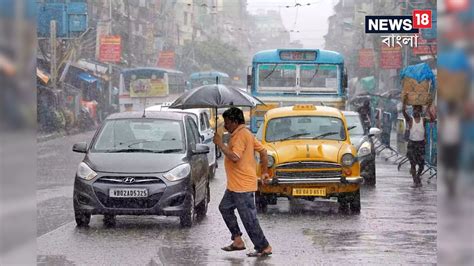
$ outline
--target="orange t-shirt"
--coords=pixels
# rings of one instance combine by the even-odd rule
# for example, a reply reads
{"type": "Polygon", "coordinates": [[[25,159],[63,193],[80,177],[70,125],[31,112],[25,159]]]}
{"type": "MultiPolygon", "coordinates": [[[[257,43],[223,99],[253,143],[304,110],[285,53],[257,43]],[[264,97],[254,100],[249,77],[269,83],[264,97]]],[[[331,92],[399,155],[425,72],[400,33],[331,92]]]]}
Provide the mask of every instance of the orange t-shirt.
{"type": "Polygon", "coordinates": [[[255,151],[261,151],[265,149],[264,147],[252,134],[244,125],[239,125],[231,135],[228,145],[229,149],[235,153],[240,159],[235,163],[231,160],[225,157],[224,162],[227,178],[227,190],[234,192],[250,192],[257,191],[257,181],[255,151]]]}

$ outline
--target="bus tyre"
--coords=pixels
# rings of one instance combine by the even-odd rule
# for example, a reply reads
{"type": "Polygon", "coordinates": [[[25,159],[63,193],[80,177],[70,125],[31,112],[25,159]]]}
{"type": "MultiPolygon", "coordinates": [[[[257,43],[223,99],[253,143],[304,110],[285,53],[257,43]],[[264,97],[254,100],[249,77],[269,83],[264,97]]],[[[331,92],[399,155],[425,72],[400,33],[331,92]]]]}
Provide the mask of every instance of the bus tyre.
{"type": "Polygon", "coordinates": [[[255,200],[256,208],[258,213],[266,213],[268,209],[268,203],[264,195],[263,195],[258,192],[256,192],[255,195],[255,200]]]}

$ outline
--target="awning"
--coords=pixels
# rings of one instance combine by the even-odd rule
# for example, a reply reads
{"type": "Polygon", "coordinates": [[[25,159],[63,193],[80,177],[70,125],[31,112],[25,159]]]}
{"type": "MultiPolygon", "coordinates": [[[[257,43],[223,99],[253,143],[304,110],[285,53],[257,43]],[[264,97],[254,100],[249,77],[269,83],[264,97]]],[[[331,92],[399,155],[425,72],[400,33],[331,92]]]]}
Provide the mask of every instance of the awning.
{"type": "Polygon", "coordinates": [[[92,83],[97,81],[99,80],[95,77],[87,73],[83,72],[78,75],[79,78],[89,83],[92,83]]]}

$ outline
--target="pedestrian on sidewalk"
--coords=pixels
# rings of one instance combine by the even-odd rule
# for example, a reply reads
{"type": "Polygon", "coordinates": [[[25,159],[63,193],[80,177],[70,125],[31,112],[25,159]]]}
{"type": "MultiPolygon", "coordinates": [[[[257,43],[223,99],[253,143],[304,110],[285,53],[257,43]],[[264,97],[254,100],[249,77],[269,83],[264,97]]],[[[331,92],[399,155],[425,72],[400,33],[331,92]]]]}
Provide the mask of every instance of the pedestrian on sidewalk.
{"type": "Polygon", "coordinates": [[[222,151],[225,156],[224,162],[227,178],[227,187],[219,206],[219,209],[228,228],[231,234],[232,243],[228,246],[221,248],[225,251],[245,250],[245,246],[235,213],[236,208],[244,226],[254,246],[255,251],[247,254],[248,256],[257,257],[272,255],[272,248],[268,242],[259,224],[256,208],[254,191],[257,191],[258,180],[256,172],[255,150],[260,154],[262,180],[268,183],[268,167],[267,152],[263,146],[252,134],[246,127],[242,110],[236,107],[232,107],[223,113],[224,123],[224,127],[231,135],[228,145],[223,144],[222,138],[219,134],[215,134],[214,138],[214,142],[222,151]]]}
{"type": "Polygon", "coordinates": [[[425,147],[426,143],[425,134],[425,124],[433,120],[432,114],[429,112],[430,116],[429,120],[423,117],[422,118],[423,107],[420,105],[413,105],[413,116],[408,115],[406,110],[407,96],[403,100],[402,114],[407,122],[409,131],[409,135],[407,149],[407,157],[411,165],[410,172],[413,178],[414,183],[414,187],[421,187],[421,174],[423,173],[425,162],[424,158],[425,154],[425,147]],[[415,168],[418,164],[418,170],[415,168]]]}

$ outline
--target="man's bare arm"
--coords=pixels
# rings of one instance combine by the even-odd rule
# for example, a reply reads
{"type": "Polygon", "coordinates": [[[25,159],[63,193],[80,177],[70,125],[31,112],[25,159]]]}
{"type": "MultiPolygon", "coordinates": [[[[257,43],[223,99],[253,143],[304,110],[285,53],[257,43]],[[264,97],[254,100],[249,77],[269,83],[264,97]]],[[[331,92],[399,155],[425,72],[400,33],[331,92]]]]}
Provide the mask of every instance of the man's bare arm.
{"type": "Polygon", "coordinates": [[[410,128],[411,126],[411,119],[407,112],[406,111],[406,100],[407,102],[406,96],[403,100],[402,111],[403,117],[404,115],[405,120],[409,126],[410,128]]]}
{"type": "Polygon", "coordinates": [[[224,144],[220,135],[219,134],[215,134],[214,139],[214,143],[221,149],[225,156],[231,160],[233,162],[238,162],[240,159],[232,150],[228,148],[228,146],[224,144]]]}

